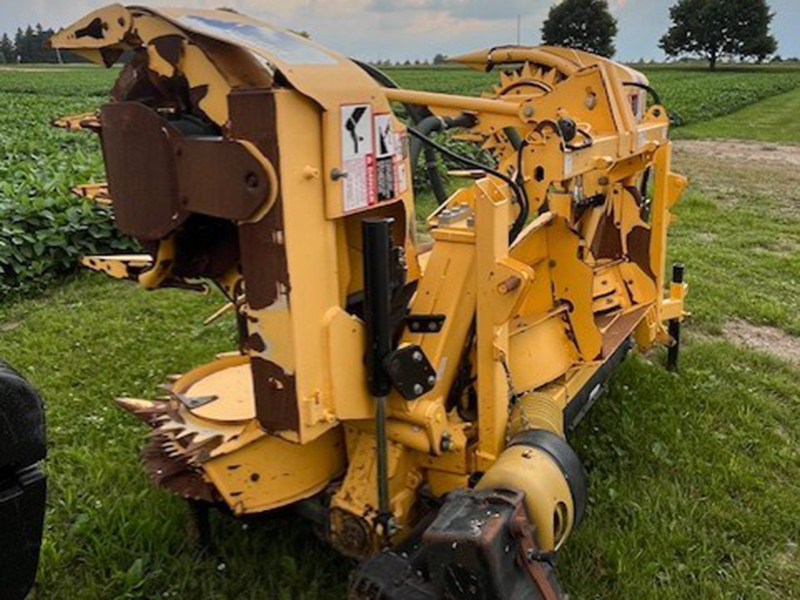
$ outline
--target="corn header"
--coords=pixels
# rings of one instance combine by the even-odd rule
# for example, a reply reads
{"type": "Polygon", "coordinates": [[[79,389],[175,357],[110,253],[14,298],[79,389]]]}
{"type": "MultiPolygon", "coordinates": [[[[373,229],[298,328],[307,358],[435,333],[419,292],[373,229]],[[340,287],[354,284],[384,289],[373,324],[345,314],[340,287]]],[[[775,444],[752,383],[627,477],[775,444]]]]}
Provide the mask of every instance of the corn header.
{"type": "Polygon", "coordinates": [[[603,58],[563,48],[496,47],[451,59],[469,68],[500,72],[499,83],[480,98],[400,89],[386,75],[294,34],[231,11],[108,6],[53,36],[51,43],[108,66],[127,56],[109,100],[97,113],[63,119],[61,125],[99,133],[109,182],[84,186],[78,192],[112,206],[117,229],[141,242],[141,255],[84,257],[85,266],[147,288],[220,289],[238,323],[239,347],[169,381],[162,400],[119,398],[118,403],[152,427],[142,460],[155,483],[199,506],[222,506],[241,516],[292,506],[316,521],[326,540],[340,552],[363,561],[351,578],[352,599],[519,598],[561,598],[552,560],[583,517],[587,496],[585,470],[566,439],[630,349],[667,344],[674,365],[686,290],[680,270],[667,282],[666,241],[672,210],[687,182],[670,169],[669,118],[641,73],[603,58]],[[423,154],[429,164],[440,154],[464,185],[449,192],[435,167],[427,171],[440,206],[421,224],[415,212],[413,172],[423,154]],[[446,130],[483,150],[488,162],[464,157],[430,136],[446,130]]]}

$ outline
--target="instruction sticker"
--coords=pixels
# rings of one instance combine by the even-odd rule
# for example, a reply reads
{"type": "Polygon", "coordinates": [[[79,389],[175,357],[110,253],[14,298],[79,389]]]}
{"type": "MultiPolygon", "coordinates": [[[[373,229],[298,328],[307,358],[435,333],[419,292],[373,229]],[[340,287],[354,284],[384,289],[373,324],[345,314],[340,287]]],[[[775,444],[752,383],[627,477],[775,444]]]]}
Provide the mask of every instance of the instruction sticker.
{"type": "Polygon", "coordinates": [[[407,191],[409,178],[407,164],[410,152],[409,147],[408,134],[404,132],[397,132],[395,139],[395,146],[396,152],[395,156],[396,174],[398,194],[403,194],[407,191]]]}
{"type": "Polygon", "coordinates": [[[376,169],[377,201],[386,201],[394,199],[397,195],[397,189],[394,157],[397,153],[396,145],[397,141],[392,125],[392,117],[388,114],[375,115],[376,149],[376,169]]]}
{"type": "Polygon", "coordinates": [[[376,202],[375,163],[375,146],[372,111],[370,104],[359,104],[341,106],[341,124],[342,166],[347,176],[342,180],[344,196],[344,211],[348,212],[366,207],[376,202]]]}

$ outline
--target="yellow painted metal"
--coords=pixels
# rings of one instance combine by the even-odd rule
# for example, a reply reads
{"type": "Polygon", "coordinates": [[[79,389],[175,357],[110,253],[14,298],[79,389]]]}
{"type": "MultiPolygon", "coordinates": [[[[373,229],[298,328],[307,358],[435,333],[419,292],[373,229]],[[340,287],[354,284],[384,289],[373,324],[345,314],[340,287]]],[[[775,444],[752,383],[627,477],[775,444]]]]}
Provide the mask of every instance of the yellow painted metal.
{"type": "Polygon", "coordinates": [[[76,186],[71,190],[73,194],[79,197],[88,199],[102,206],[111,206],[113,202],[109,194],[108,185],[105,183],[89,183],[76,186]]]}
{"type": "Polygon", "coordinates": [[[87,256],[81,258],[81,264],[85,267],[105,274],[113,278],[120,279],[130,279],[135,281],[137,277],[134,273],[151,268],[153,263],[153,258],[149,255],[115,255],[111,256],[87,256]]]}
{"type": "Polygon", "coordinates": [[[574,522],[574,508],[570,489],[559,466],[551,456],[539,449],[522,446],[513,446],[504,450],[478,484],[478,489],[517,489],[525,492],[525,506],[528,517],[536,526],[538,549],[543,552],[550,552],[559,549],[570,533],[574,522]]]}
{"type": "MultiPolygon", "coordinates": [[[[479,69],[491,64],[505,70],[497,87],[481,98],[382,88],[355,63],[311,41],[276,35],[303,56],[234,32],[248,26],[273,35],[275,27],[229,11],[112,7],[98,11],[53,38],[53,45],[77,50],[102,62],[118,50],[143,49],[153,76],[185,75],[191,89],[205,89],[195,108],[227,137],[232,130],[231,92],[266,92],[274,103],[276,156],[268,161],[254,141],[237,140],[264,165],[276,193],[253,220],[259,224],[281,212],[270,242],[285,253],[286,280],[263,273],[276,289],[270,305],[253,308],[239,263],[214,277],[247,327],[242,351],[194,370],[174,383],[170,407],[156,429],[170,434],[167,449],[187,458],[238,515],[270,510],[324,491],[330,501],[331,540],[345,553],[361,557],[378,549],[374,404],[366,387],[365,328],[359,312],[363,285],[360,225],[365,216],[393,216],[396,244],[405,250],[410,315],[443,315],[443,326],[437,334],[398,329],[400,345],[418,344],[437,372],[434,388],[413,401],[391,393],[388,422],[390,503],[401,540],[420,515],[419,491],[425,483],[437,497],[464,485],[472,473],[486,472],[480,487],[509,486],[525,491],[528,516],[538,526],[541,550],[558,549],[572,529],[573,509],[569,488],[555,462],[535,449],[507,446],[511,436],[534,427],[564,435],[564,410],[582,393],[604,362],[631,334],[643,348],[667,340],[664,322],[685,317],[686,285],[673,284],[664,298],[667,230],[686,180],[671,172],[668,116],[662,106],[647,108],[645,91],[625,83],[647,83],[642,74],[602,58],[567,49],[506,47],[473,53],[454,60],[479,69]],[[521,182],[530,200],[530,221],[511,245],[507,233],[519,210],[512,190],[498,178],[470,173],[470,180],[426,220],[433,249],[418,247],[409,162],[405,156],[396,163],[398,188],[394,200],[344,210],[342,169],[343,105],[367,105],[374,115],[391,112],[391,101],[423,105],[439,116],[472,113],[478,122],[464,134],[496,156],[499,170],[521,182]],[[258,358],[293,379],[297,423],[267,432],[255,417],[257,400],[248,364],[258,358]],[[103,40],[78,40],[75,33],[97,18],[110,24],[103,40]],[[180,41],[177,61],[159,52],[156,41],[168,35],[180,41]],[[638,191],[648,168],[655,181],[648,211],[638,191]],[[560,120],[572,120],[579,131],[571,144],[562,138],[560,120]],[[202,448],[179,440],[197,433],[214,443],[202,448]],[[525,142],[519,149],[510,143],[509,127],[525,142]],[[181,402],[216,397],[189,408],[181,402]]],[[[115,276],[135,279],[150,290],[172,283],[182,248],[179,235],[160,240],[155,256],[87,257],[84,264],[115,276]]],[[[406,126],[393,116],[389,126],[401,146],[407,142],[406,126]]],[[[128,409],[141,412],[153,407],[128,400],[128,409]]],[[[82,117],[62,124],[80,127],[82,117]]]]}
{"type": "Polygon", "coordinates": [[[236,514],[254,513],[281,507],[314,495],[327,486],[332,479],[344,472],[346,465],[343,436],[340,429],[334,429],[305,445],[294,444],[275,436],[264,435],[235,452],[213,458],[203,464],[204,472],[236,514]]]}
{"type": "Polygon", "coordinates": [[[499,115],[510,117],[516,117],[519,112],[519,107],[517,103],[507,102],[500,100],[485,99],[468,96],[457,96],[446,94],[389,88],[385,88],[384,92],[389,100],[393,101],[426,106],[431,106],[443,109],[457,109],[461,111],[468,111],[499,115]]]}
{"type": "Polygon", "coordinates": [[[508,382],[507,377],[509,326],[507,321],[498,323],[496,309],[499,293],[493,274],[499,263],[508,257],[508,232],[510,224],[510,202],[508,197],[487,178],[476,183],[479,192],[476,197],[476,247],[477,259],[476,279],[477,297],[476,326],[477,392],[479,400],[478,411],[479,438],[477,456],[479,468],[485,468],[493,463],[504,447],[508,409],[508,382]]]}
{"type": "Polygon", "coordinates": [[[517,399],[510,413],[508,427],[509,439],[513,439],[519,434],[532,429],[551,431],[564,438],[564,418],[563,413],[565,406],[563,402],[564,396],[539,392],[532,392],[517,399]]]}
{"type": "Polygon", "coordinates": [[[509,358],[508,363],[510,375],[517,391],[521,392],[537,388],[565,374],[574,364],[577,359],[577,353],[567,334],[568,329],[563,319],[563,313],[558,313],[530,326],[520,321],[516,322],[509,341],[509,358]],[[542,348],[548,348],[545,353],[542,348]]]}
{"type": "Polygon", "coordinates": [[[194,398],[214,398],[213,400],[198,407],[190,409],[193,414],[198,417],[217,421],[248,421],[255,418],[255,407],[253,399],[253,388],[252,375],[248,358],[244,356],[238,356],[218,361],[220,369],[210,373],[187,388],[183,395],[194,398]]]}

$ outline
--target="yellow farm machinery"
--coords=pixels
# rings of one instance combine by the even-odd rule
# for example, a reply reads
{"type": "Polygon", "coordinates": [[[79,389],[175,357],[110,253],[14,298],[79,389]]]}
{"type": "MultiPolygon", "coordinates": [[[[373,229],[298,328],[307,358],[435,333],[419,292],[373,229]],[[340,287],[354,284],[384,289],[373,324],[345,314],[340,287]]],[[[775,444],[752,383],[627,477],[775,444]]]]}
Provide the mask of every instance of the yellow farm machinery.
{"type": "Polygon", "coordinates": [[[117,229],[140,242],[141,255],[84,257],[84,266],[150,288],[220,289],[238,323],[238,348],[167,382],[164,398],[116,400],[152,428],[141,457],[154,482],[191,502],[197,513],[217,505],[241,517],[293,506],[341,553],[362,561],[350,578],[351,599],[550,599],[563,597],[553,571],[554,558],[583,516],[587,501],[587,476],[566,437],[597,399],[611,373],[633,347],[669,346],[669,362],[676,363],[686,287],[680,267],[666,275],[666,239],[672,210],[687,182],[672,172],[668,116],[642,74],[598,56],[563,48],[502,46],[451,59],[464,67],[500,73],[498,83],[479,98],[401,89],[385,74],[292,33],[232,11],[111,6],[96,11],[55,35],[50,43],[109,67],[126,56],[108,103],[94,114],[65,118],[61,125],[99,133],[109,183],[80,187],[82,194],[112,206],[117,229]],[[423,156],[439,206],[422,222],[415,212],[413,174],[423,156]],[[450,189],[434,165],[439,159],[453,168],[450,189]],[[460,150],[471,144],[482,151],[465,156],[460,150]]]}

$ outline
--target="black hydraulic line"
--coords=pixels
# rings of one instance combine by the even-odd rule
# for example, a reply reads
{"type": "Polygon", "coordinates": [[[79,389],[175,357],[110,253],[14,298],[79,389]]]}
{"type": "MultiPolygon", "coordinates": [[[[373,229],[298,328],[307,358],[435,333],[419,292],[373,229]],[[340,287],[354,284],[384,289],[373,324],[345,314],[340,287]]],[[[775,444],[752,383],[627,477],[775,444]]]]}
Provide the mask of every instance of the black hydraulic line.
{"type": "MultiPolygon", "coordinates": [[[[412,173],[418,163],[420,153],[424,148],[425,160],[425,166],[428,179],[438,205],[443,204],[447,198],[447,194],[440,174],[438,168],[435,151],[429,147],[424,145],[418,139],[412,138],[410,146],[410,157],[412,173]]],[[[436,131],[441,131],[444,127],[443,119],[434,115],[430,115],[416,124],[416,128],[426,136],[436,131]]]]}
{"type": "Polygon", "coordinates": [[[388,466],[388,446],[386,430],[386,411],[387,397],[391,389],[391,381],[382,363],[392,350],[391,301],[391,229],[394,219],[390,218],[362,220],[364,288],[364,313],[368,344],[366,360],[368,377],[368,386],[375,402],[378,510],[377,522],[381,526],[384,539],[388,544],[392,531],[392,517],[389,499],[388,466]]]}
{"type": "Polygon", "coordinates": [[[494,169],[487,167],[479,162],[456,153],[442,146],[413,128],[408,128],[409,133],[444,156],[465,166],[485,172],[506,182],[512,190],[520,207],[520,212],[512,226],[509,233],[509,243],[513,243],[523,229],[529,214],[529,201],[524,186],[519,185],[513,178],[494,169]]]}
{"type": "Polygon", "coordinates": [[[504,127],[503,131],[514,149],[519,152],[524,142],[515,127],[504,127]]]}
{"type": "MultiPolygon", "coordinates": [[[[429,137],[431,133],[438,132],[457,127],[469,128],[475,125],[478,120],[472,115],[464,113],[456,117],[441,117],[433,115],[427,117],[415,125],[415,129],[422,134],[429,137]]],[[[429,147],[417,138],[411,139],[410,149],[410,153],[412,168],[416,165],[418,161],[420,152],[424,149],[429,147]]]]}
{"type": "Polygon", "coordinates": [[[652,95],[654,100],[656,104],[663,106],[659,95],[657,91],[649,85],[638,82],[623,82],[623,86],[631,87],[635,87],[646,91],[652,95]]]}
{"type": "MultiPolygon", "coordinates": [[[[410,157],[412,169],[417,168],[420,152],[424,151],[427,175],[438,204],[443,204],[447,199],[447,194],[439,173],[435,150],[424,144],[417,138],[412,138],[410,146],[410,157]]],[[[475,125],[476,119],[473,115],[463,114],[456,117],[440,117],[433,115],[427,117],[416,125],[416,130],[428,137],[432,133],[456,127],[471,127],[475,125]]]]}
{"type": "Polygon", "coordinates": [[[651,168],[647,167],[643,173],[642,180],[640,186],[640,192],[642,199],[646,202],[648,194],[649,181],[651,172],[651,168]]]}
{"type": "MultiPolygon", "coordinates": [[[[409,127],[409,132],[414,138],[418,139],[426,146],[462,164],[491,174],[507,182],[514,192],[521,210],[510,231],[510,239],[512,243],[523,229],[529,215],[529,201],[524,187],[519,185],[511,178],[478,162],[458,154],[436,143],[425,134],[413,127],[409,127]]],[[[386,87],[397,89],[400,87],[391,78],[380,70],[368,64],[354,59],[355,63],[377,81],[386,87]]],[[[464,114],[454,118],[444,118],[444,124],[450,127],[469,127],[474,125],[475,116],[464,114]]],[[[423,116],[422,110],[417,106],[412,106],[404,103],[403,105],[411,118],[418,125],[430,115],[430,110],[424,109],[428,114],[423,116]]],[[[444,190],[438,169],[428,171],[428,175],[435,193],[437,186],[433,181],[438,181],[441,190],[444,190]]],[[[437,197],[439,204],[443,203],[447,198],[441,200],[437,197]]]]}

